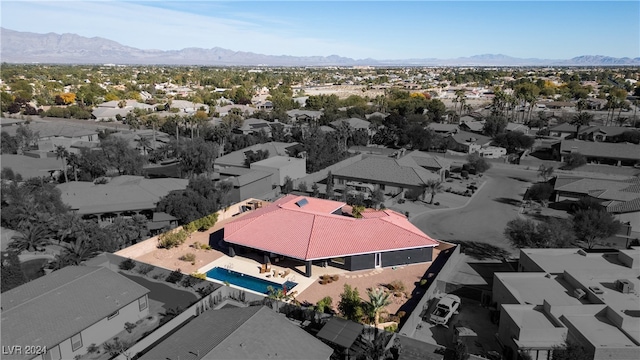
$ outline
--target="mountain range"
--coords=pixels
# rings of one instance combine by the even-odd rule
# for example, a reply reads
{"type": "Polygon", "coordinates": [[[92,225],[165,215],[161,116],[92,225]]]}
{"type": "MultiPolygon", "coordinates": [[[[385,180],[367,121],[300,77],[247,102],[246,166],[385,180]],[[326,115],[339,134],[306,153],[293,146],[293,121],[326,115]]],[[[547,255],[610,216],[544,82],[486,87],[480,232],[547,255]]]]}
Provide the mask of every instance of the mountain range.
{"type": "Polygon", "coordinates": [[[126,46],[114,41],[98,37],[87,38],[76,34],[60,34],[52,33],[42,34],[23,32],[0,28],[0,61],[8,63],[86,64],[104,64],[109,63],[127,65],[198,65],[221,66],[356,66],[360,65],[379,66],[636,66],[640,65],[640,57],[632,58],[617,58],[599,55],[588,55],[565,59],[516,58],[500,54],[488,54],[450,59],[431,58],[394,60],[354,59],[336,55],[326,56],[307,56],[267,55],[248,52],[237,51],[216,47],[208,49],[200,48],[186,48],[179,50],[147,50],[126,46]]]}

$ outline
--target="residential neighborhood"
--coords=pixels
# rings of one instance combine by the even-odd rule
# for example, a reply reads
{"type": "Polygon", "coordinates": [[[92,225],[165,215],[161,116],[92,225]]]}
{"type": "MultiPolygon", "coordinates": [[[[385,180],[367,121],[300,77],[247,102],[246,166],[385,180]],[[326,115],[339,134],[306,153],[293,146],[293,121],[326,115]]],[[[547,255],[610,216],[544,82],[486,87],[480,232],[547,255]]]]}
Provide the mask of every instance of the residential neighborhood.
{"type": "Polygon", "coordinates": [[[1,323],[2,359],[506,359],[636,359],[640,350],[640,122],[637,115],[640,69],[634,67],[470,68],[424,67],[232,67],[3,64],[1,75],[2,115],[1,323]]]}

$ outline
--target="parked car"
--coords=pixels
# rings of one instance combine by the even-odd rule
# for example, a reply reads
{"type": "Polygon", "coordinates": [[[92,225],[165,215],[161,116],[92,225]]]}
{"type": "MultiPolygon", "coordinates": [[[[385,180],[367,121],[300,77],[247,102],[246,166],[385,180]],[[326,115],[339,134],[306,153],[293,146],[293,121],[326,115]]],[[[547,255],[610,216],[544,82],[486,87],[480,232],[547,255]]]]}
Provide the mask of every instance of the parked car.
{"type": "Polygon", "coordinates": [[[439,299],[434,310],[433,311],[430,316],[429,321],[434,324],[439,325],[446,325],[451,319],[454,314],[457,314],[461,303],[460,297],[450,294],[446,294],[445,296],[439,299]]]}

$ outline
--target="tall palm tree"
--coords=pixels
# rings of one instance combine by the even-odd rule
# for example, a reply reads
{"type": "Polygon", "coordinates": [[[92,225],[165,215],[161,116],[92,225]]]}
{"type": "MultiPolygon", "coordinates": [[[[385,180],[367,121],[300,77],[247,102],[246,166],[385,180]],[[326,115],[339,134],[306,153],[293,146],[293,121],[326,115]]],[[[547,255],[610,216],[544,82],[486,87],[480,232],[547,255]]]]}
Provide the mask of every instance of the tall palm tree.
{"type": "Polygon", "coordinates": [[[13,235],[12,241],[9,245],[10,249],[15,249],[20,251],[25,250],[29,251],[32,247],[37,252],[39,246],[44,246],[50,243],[50,239],[52,234],[51,229],[46,224],[29,222],[17,230],[17,234],[13,235]]]}
{"type": "Polygon", "coordinates": [[[376,330],[379,323],[379,318],[380,314],[385,307],[391,304],[389,297],[391,295],[380,288],[376,288],[374,289],[366,291],[370,301],[367,302],[367,307],[368,313],[373,322],[373,323],[376,328],[376,330]]]}
{"type": "Polygon", "coordinates": [[[592,121],[594,117],[593,114],[592,114],[585,112],[580,112],[574,116],[570,122],[571,125],[575,125],[576,126],[576,130],[575,137],[577,139],[581,127],[585,125],[589,125],[591,121],[592,121]]]}
{"type": "Polygon", "coordinates": [[[64,175],[65,182],[68,182],[67,171],[67,159],[69,155],[69,153],[66,148],[60,145],[58,145],[55,150],[56,154],[56,159],[61,159],[63,164],[62,171],[64,175]]]}
{"type": "Polygon", "coordinates": [[[78,238],[73,242],[69,243],[65,243],[62,245],[64,249],[62,250],[61,259],[67,265],[80,265],[82,262],[92,258],[96,255],[98,251],[94,244],[85,238],[78,238]]]}
{"type": "Polygon", "coordinates": [[[148,151],[151,147],[151,144],[148,138],[146,137],[139,137],[139,139],[137,139],[137,141],[140,147],[142,147],[142,148],[144,155],[147,155],[148,151]]]}
{"type": "Polygon", "coordinates": [[[70,152],[67,156],[66,161],[67,159],[67,165],[71,167],[73,172],[74,178],[74,179],[77,183],[78,179],[78,167],[79,169],[81,159],[80,158],[77,154],[70,152]]]}
{"type": "Polygon", "coordinates": [[[431,179],[426,181],[424,185],[425,189],[425,191],[428,190],[431,196],[431,198],[429,204],[433,204],[436,193],[440,192],[443,188],[442,183],[440,180],[431,179]]]}

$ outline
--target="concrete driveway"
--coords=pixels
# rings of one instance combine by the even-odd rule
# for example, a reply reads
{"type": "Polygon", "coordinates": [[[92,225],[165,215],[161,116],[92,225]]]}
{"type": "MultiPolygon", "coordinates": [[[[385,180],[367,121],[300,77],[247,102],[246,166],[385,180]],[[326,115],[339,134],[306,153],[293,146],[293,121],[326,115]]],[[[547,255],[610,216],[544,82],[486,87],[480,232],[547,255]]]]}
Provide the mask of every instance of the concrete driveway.
{"type": "Polygon", "coordinates": [[[538,179],[536,171],[505,167],[493,167],[484,174],[488,179],[484,185],[466,206],[456,209],[428,212],[417,216],[410,221],[428,235],[440,240],[463,243],[463,250],[468,254],[465,248],[471,248],[478,252],[478,258],[482,258],[483,252],[486,257],[498,258],[509,255],[517,254],[517,250],[513,248],[503,234],[506,223],[517,217],[520,203],[527,188],[538,179]]]}

